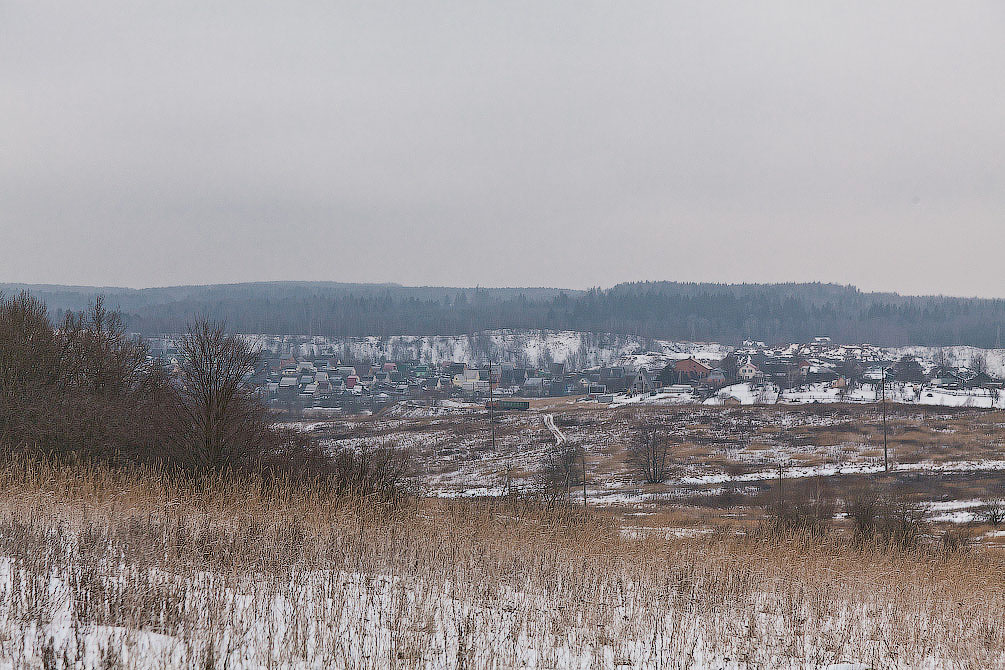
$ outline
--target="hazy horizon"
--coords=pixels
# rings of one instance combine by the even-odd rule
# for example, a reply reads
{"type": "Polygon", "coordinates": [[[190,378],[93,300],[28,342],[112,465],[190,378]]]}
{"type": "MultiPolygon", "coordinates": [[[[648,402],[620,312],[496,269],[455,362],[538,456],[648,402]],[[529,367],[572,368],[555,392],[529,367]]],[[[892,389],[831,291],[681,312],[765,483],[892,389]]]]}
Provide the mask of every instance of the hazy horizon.
{"type": "Polygon", "coordinates": [[[619,285],[637,283],[647,283],[704,284],[726,286],[754,286],[807,285],[818,284],[822,285],[855,288],[863,293],[888,294],[919,298],[938,297],[969,299],[1004,300],[1002,296],[960,295],[945,293],[913,293],[879,289],[869,290],[851,283],[811,281],[801,282],[790,281],[772,282],[727,282],[648,279],[619,282],[606,286],[573,287],[569,286],[517,286],[438,284],[411,284],[389,281],[361,282],[346,281],[289,279],[285,280],[257,280],[200,284],[195,283],[145,286],[63,284],[43,282],[0,281],[0,291],[5,286],[45,287],[84,290],[113,290],[136,291],[206,287],[242,286],[264,284],[330,284],[354,286],[388,286],[410,289],[485,290],[526,290],[531,291],[564,290],[581,292],[593,289],[607,290],[619,285]]]}
{"type": "Polygon", "coordinates": [[[558,2],[503,5],[445,2],[419,7],[392,4],[216,2],[70,4],[44,1],[4,3],[0,15],[0,281],[134,287],[286,280],[394,283],[415,286],[543,286],[578,289],[642,280],[737,283],[826,282],[904,294],[1005,297],[999,250],[1005,247],[1005,4],[917,2],[814,4],[795,2],[701,4],[649,1],[616,6],[558,2]]]}

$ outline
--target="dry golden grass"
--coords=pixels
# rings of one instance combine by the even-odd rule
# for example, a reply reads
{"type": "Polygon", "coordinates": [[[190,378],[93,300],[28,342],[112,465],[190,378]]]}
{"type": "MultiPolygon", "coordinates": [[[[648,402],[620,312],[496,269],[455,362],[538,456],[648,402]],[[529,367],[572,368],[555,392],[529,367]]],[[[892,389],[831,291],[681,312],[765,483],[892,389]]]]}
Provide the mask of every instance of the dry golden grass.
{"type": "Polygon", "coordinates": [[[752,443],[746,447],[747,450],[754,451],[759,451],[772,449],[773,447],[769,445],[761,443],[752,443]]]}
{"type": "Polygon", "coordinates": [[[791,460],[796,464],[806,466],[821,465],[826,462],[826,457],[821,454],[813,452],[802,452],[791,455],[791,460]]]}
{"type": "Polygon", "coordinates": [[[643,522],[650,531],[625,537],[616,515],[570,509],[549,512],[520,499],[462,504],[427,499],[394,509],[327,497],[319,490],[224,478],[200,485],[172,480],[154,472],[14,463],[0,469],[0,553],[7,562],[0,630],[0,664],[66,667],[236,667],[463,668],[536,666],[609,668],[618,665],[659,668],[734,667],[821,667],[841,661],[859,661],[871,667],[1004,668],[1005,559],[998,551],[944,554],[933,551],[896,552],[846,546],[840,539],[773,538],[727,525],[715,533],[681,537],[668,530],[699,514],[718,515],[719,511],[666,511],[643,522]]]}

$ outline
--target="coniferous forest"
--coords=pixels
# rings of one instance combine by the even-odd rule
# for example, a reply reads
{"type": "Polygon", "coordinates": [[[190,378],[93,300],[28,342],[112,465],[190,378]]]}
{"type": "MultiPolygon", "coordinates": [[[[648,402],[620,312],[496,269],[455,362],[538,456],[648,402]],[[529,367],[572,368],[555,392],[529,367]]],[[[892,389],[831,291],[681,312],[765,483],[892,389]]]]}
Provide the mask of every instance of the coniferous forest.
{"type": "Polygon", "coordinates": [[[932,296],[917,297],[864,292],[854,287],[831,284],[729,284],[654,282],[620,284],[608,289],[572,290],[541,288],[484,288],[408,287],[390,284],[349,284],[318,282],[274,282],[142,289],[50,286],[0,285],[7,294],[26,288],[46,303],[52,315],[85,309],[97,295],[104,295],[109,308],[120,310],[128,330],[145,334],[181,332],[195,319],[209,314],[237,332],[342,336],[439,335],[470,333],[488,329],[545,329],[622,333],[657,338],[733,343],[748,339],[776,342],[802,341],[821,334],[847,343],[997,346],[1005,316],[1005,300],[932,296]]]}

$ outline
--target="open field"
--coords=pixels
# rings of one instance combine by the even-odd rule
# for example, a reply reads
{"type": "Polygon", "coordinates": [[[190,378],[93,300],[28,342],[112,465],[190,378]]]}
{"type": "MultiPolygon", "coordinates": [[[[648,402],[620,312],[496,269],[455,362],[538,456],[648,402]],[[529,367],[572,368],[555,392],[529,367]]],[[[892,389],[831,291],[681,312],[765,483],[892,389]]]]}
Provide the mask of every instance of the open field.
{"type": "Polygon", "coordinates": [[[493,429],[486,412],[466,407],[399,407],[383,415],[300,427],[333,449],[396,446],[410,450],[420,495],[395,504],[331,495],[314,484],[267,482],[248,475],[201,480],[175,479],[151,470],[12,460],[0,467],[0,668],[692,668],[696,670],[768,668],[1005,668],[1005,532],[984,521],[1005,477],[1001,412],[891,406],[888,424],[892,471],[882,473],[882,418],[875,407],[834,405],[793,407],[644,407],[605,409],[569,402],[500,415],[493,429]],[[858,537],[843,503],[860,490],[883,490],[921,511],[917,541],[902,546],[858,537]],[[673,437],[671,475],[662,484],[644,484],[626,458],[626,447],[640,429],[661,424],[673,437]],[[559,501],[536,495],[543,460],[559,445],[584,448],[587,508],[578,485],[559,501]],[[777,529],[771,505],[812,491],[835,502],[823,534],[777,529]]]}
{"type": "Polygon", "coordinates": [[[545,510],[519,498],[467,501],[427,499],[392,509],[314,495],[310,490],[225,479],[198,486],[146,472],[14,464],[0,470],[0,667],[86,668],[518,668],[1005,668],[1005,634],[1000,615],[1005,607],[1005,556],[995,551],[888,550],[870,545],[855,547],[840,538],[776,537],[736,527],[709,534],[622,533],[615,511],[545,510]]]}
{"type": "MultiPolygon", "coordinates": [[[[400,407],[386,415],[312,427],[332,447],[390,444],[411,450],[421,483],[428,494],[441,497],[499,496],[511,491],[534,491],[544,457],[555,448],[556,437],[544,422],[549,414],[568,444],[582,447],[585,453],[588,505],[624,513],[631,523],[668,514],[687,526],[715,526],[723,522],[760,522],[764,506],[776,497],[780,465],[783,480],[824,480],[835,497],[866,484],[896,491],[929,510],[929,520],[944,524],[976,521],[987,503],[1005,496],[1005,411],[889,405],[887,423],[890,472],[884,472],[882,408],[857,405],[766,406],[761,407],[637,406],[613,409],[568,401],[527,412],[497,412],[494,450],[488,414],[483,410],[453,408],[449,414],[423,417],[421,408],[400,407]],[[626,448],[642,429],[661,424],[673,436],[672,465],[668,479],[662,484],[645,484],[626,459],[626,448]]],[[[969,525],[978,541],[1000,542],[995,529],[969,525]]]]}

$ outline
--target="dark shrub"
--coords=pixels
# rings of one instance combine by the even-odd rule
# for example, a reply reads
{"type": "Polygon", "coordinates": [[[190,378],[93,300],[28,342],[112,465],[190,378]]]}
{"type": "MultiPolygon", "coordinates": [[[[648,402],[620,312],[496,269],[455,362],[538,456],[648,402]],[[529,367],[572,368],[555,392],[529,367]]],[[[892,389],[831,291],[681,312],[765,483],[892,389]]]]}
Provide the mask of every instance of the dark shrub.
{"type": "Polygon", "coordinates": [[[924,509],[906,497],[864,486],[853,491],[845,500],[845,509],[848,517],[851,521],[854,536],[857,542],[875,542],[882,545],[906,549],[915,547],[923,536],[926,526],[924,519],[924,509]]]}
{"type": "Polygon", "coordinates": [[[830,489],[820,478],[812,481],[801,481],[791,480],[785,483],[776,500],[767,506],[767,514],[771,531],[780,534],[803,532],[816,536],[823,535],[828,531],[836,509],[835,501],[830,489]]]}

